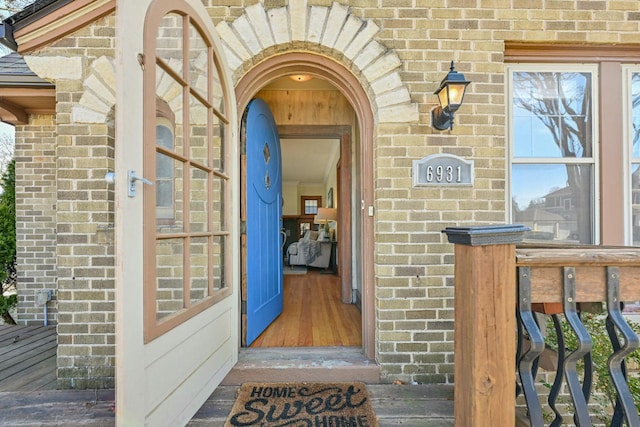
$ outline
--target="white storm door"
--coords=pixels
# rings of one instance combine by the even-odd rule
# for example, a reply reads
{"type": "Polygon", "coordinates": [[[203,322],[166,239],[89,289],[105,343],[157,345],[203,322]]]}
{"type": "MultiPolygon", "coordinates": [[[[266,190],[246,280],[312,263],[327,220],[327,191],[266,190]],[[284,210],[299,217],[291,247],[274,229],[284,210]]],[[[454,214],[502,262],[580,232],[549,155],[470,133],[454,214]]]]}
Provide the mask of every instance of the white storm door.
{"type": "Polygon", "coordinates": [[[116,77],[117,81],[116,122],[116,342],[117,348],[116,391],[116,423],[120,426],[179,426],[187,423],[237,361],[239,344],[239,308],[238,279],[239,227],[233,213],[239,210],[237,168],[233,159],[237,158],[236,110],[231,81],[215,30],[200,0],[116,0],[116,77]]]}

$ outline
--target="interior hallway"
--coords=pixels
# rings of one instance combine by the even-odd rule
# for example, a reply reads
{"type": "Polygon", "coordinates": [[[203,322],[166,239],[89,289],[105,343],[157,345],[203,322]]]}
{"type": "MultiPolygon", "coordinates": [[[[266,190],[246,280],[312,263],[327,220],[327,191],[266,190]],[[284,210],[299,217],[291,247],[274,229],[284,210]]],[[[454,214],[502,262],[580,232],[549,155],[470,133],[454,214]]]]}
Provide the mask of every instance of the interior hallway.
{"type": "Polygon", "coordinates": [[[281,315],[251,344],[251,348],[260,347],[317,347],[340,346],[362,346],[362,326],[361,313],[354,304],[343,304],[340,300],[340,279],[337,275],[329,274],[322,274],[317,270],[309,269],[307,274],[289,275],[284,275],[284,307],[281,315]]]}

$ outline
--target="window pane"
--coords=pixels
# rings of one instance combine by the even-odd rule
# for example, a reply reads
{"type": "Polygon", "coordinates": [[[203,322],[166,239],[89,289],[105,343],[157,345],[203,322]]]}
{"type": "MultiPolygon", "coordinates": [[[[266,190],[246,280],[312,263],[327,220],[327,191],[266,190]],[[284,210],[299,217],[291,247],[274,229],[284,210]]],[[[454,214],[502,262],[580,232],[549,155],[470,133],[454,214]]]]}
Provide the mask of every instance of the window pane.
{"type": "Polygon", "coordinates": [[[591,157],[593,140],[592,117],[591,74],[587,72],[521,72],[513,73],[513,109],[514,153],[515,157],[574,157],[578,158],[591,157]]]}
{"type": "Polygon", "coordinates": [[[212,266],[213,272],[213,285],[214,291],[223,289],[226,287],[225,278],[225,257],[226,251],[225,244],[226,240],[225,236],[217,236],[212,240],[214,240],[213,249],[213,262],[212,266]]]}
{"type": "Polygon", "coordinates": [[[633,157],[640,158],[640,73],[632,73],[632,127],[633,149],[633,157]]]}
{"type": "Polygon", "coordinates": [[[183,278],[184,246],[183,239],[167,239],[157,241],[156,246],[156,308],[158,320],[184,308],[183,295],[183,278]]]}
{"type": "Polygon", "coordinates": [[[157,233],[171,233],[180,232],[184,230],[183,195],[183,163],[161,153],[157,153],[156,172],[156,197],[157,219],[157,233]]]}
{"type": "Polygon", "coordinates": [[[207,297],[208,295],[208,262],[209,264],[208,255],[208,243],[209,239],[207,237],[191,238],[189,264],[190,272],[190,300],[192,304],[197,302],[207,297]]]}
{"type": "Polygon", "coordinates": [[[633,246],[640,246],[640,164],[632,164],[631,169],[632,192],[631,197],[632,220],[633,240],[633,246]]]}
{"type": "Polygon", "coordinates": [[[212,180],[213,192],[211,203],[212,207],[213,232],[217,232],[226,231],[225,216],[224,218],[225,208],[225,196],[226,180],[216,176],[214,176],[212,180]]]}
{"type": "Polygon", "coordinates": [[[208,228],[208,211],[207,207],[208,203],[208,173],[198,168],[191,167],[190,196],[189,202],[190,230],[191,233],[200,233],[209,231],[208,228]]]}
{"type": "Polygon", "coordinates": [[[190,135],[190,157],[192,161],[200,165],[208,166],[209,162],[208,157],[209,154],[207,140],[208,132],[207,119],[208,109],[193,96],[190,96],[190,110],[189,108],[190,123],[189,131],[190,135]]]}
{"type": "Polygon", "coordinates": [[[207,99],[208,64],[208,55],[209,51],[206,43],[197,29],[190,22],[189,29],[189,42],[190,46],[189,57],[189,62],[190,84],[192,89],[198,92],[203,98],[207,99]]]}
{"type": "Polygon", "coordinates": [[[173,160],[169,157],[162,153],[157,153],[156,158],[156,197],[157,219],[174,220],[174,195],[173,164],[173,160]]]}
{"type": "Polygon", "coordinates": [[[591,186],[592,178],[592,165],[575,165],[515,164],[512,168],[512,206],[514,222],[524,224],[533,230],[525,235],[525,239],[546,240],[555,240],[576,243],[593,244],[592,219],[592,190],[591,186]]]}
{"type": "Polygon", "coordinates": [[[178,75],[182,76],[183,50],[183,18],[181,15],[170,13],[163,18],[158,28],[157,35],[157,50],[156,55],[167,63],[178,75]]]}
{"type": "Polygon", "coordinates": [[[317,214],[318,210],[318,201],[316,200],[305,200],[304,205],[304,214],[308,215],[313,214],[317,214]]]}
{"type": "Polygon", "coordinates": [[[225,114],[224,97],[223,99],[224,93],[222,89],[222,84],[217,69],[213,69],[211,78],[212,98],[212,106],[220,113],[224,115],[225,114]]]}
{"type": "Polygon", "coordinates": [[[224,171],[225,166],[224,159],[225,152],[224,149],[224,132],[225,128],[223,123],[216,117],[214,116],[213,120],[214,120],[213,132],[211,140],[211,148],[213,156],[213,162],[212,167],[217,170],[224,171]]]}
{"type": "Polygon", "coordinates": [[[159,67],[156,67],[157,83],[156,93],[157,97],[156,104],[157,114],[161,115],[167,122],[173,124],[173,149],[178,154],[183,154],[183,142],[182,119],[183,104],[182,100],[183,88],[180,84],[167,73],[159,67]]]}

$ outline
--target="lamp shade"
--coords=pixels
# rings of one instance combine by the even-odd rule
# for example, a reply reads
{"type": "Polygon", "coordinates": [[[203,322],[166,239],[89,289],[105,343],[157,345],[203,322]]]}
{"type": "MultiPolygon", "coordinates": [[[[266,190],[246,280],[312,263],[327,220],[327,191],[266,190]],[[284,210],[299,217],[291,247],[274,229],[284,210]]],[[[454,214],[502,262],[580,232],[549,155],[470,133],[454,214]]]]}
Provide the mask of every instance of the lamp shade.
{"type": "Polygon", "coordinates": [[[466,80],[464,75],[456,71],[452,60],[449,72],[446,77],[442,80],[438,89],[434,93],[438,98],[439,105],[434,108],[431,112],[432,116],[432,126],[439,130],[453,129],[454,114],[462,104],[466,88],[471,82],[466,80]]]}
{"type": "Polygon", "coordinates": [[[333,221],[337,220],[337,209],[335,208],[318,208],[318,212],[316,216],[314,218],[315,222],[322,222],[333,221]]]}

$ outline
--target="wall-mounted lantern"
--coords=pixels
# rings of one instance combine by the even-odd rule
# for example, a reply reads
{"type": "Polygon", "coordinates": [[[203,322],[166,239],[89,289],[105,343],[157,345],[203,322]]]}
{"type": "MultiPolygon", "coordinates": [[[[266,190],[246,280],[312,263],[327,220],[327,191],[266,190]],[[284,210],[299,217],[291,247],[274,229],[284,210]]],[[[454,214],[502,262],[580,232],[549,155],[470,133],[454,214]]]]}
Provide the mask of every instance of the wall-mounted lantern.
{"type": "Polygon", "coordinates": [[[446,77],[442,80],[439,89],[434,94],[438,95],[439,105],[432,110],[432,126],[439,130],[453,129],[454,114],[462,104],[466,88],[471,82],[465,80],[464,74],[456,72],[452,60],[449,72],[446,77]]]}

